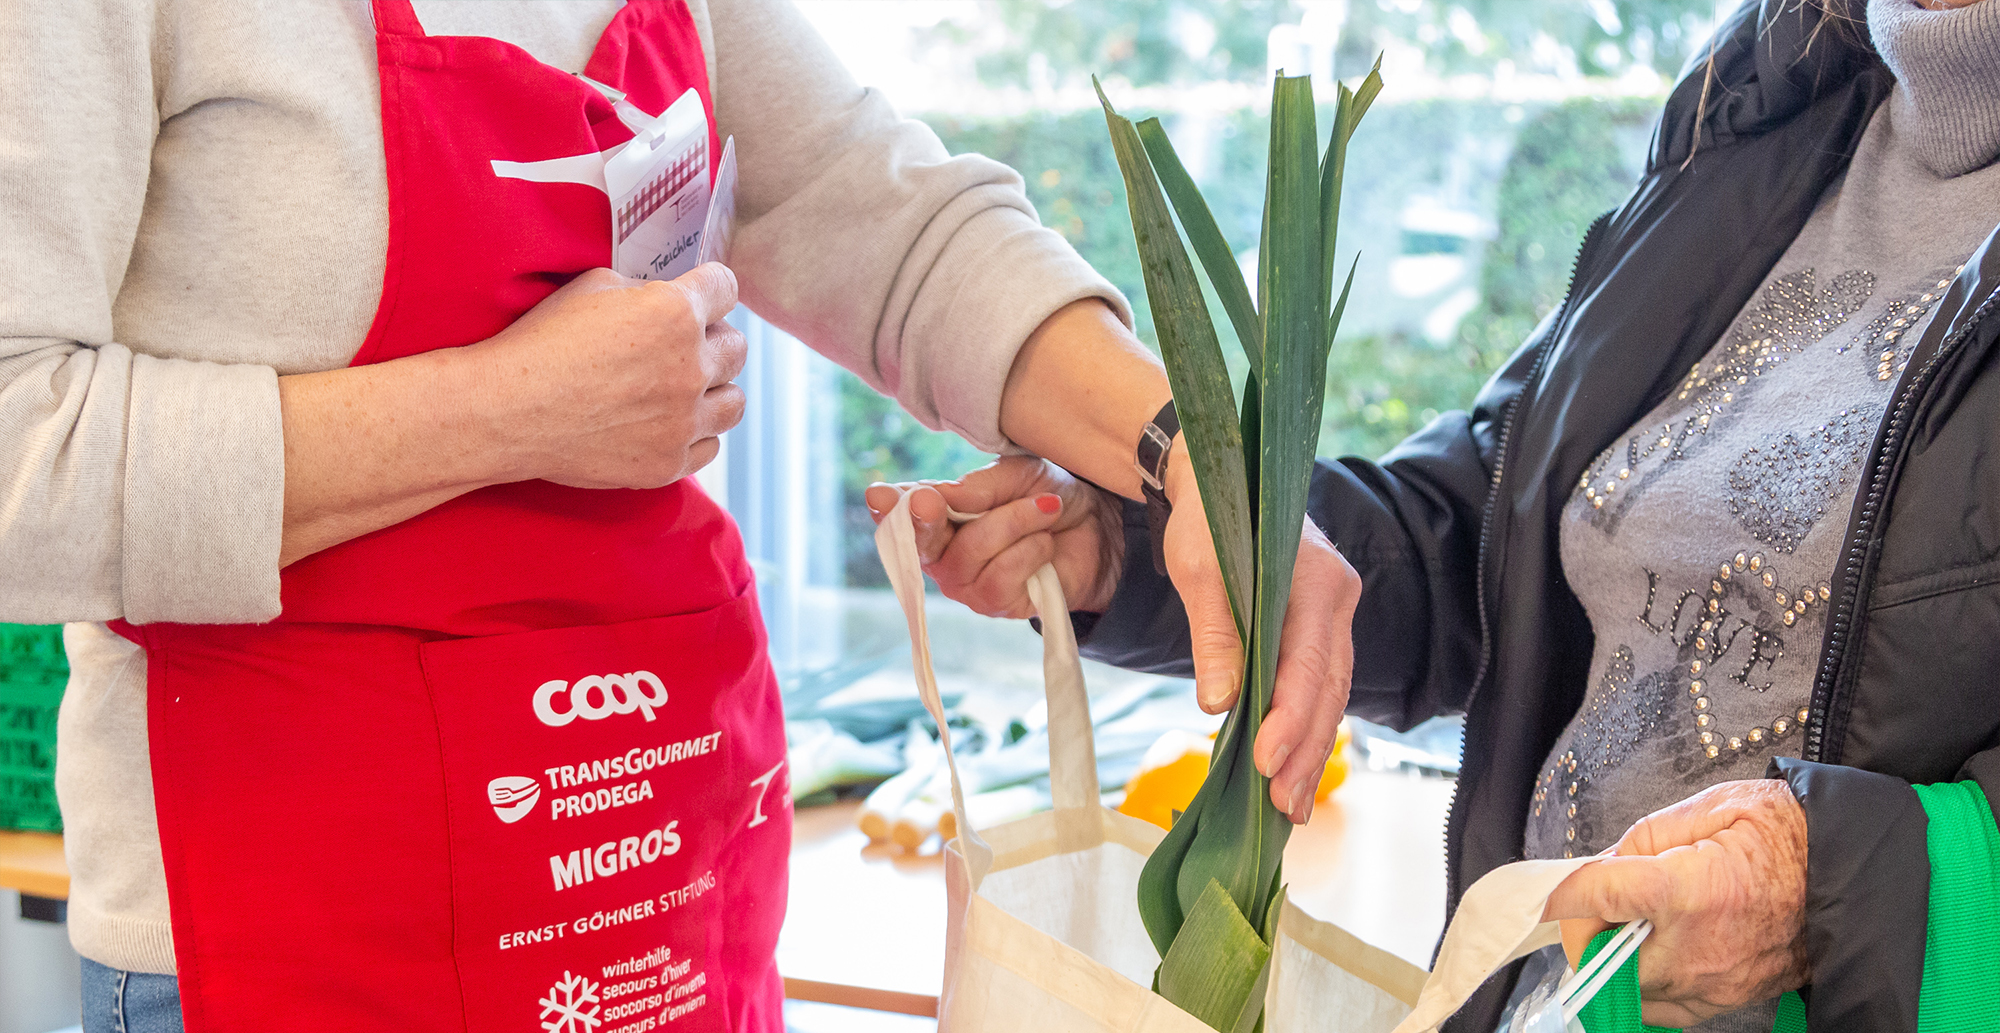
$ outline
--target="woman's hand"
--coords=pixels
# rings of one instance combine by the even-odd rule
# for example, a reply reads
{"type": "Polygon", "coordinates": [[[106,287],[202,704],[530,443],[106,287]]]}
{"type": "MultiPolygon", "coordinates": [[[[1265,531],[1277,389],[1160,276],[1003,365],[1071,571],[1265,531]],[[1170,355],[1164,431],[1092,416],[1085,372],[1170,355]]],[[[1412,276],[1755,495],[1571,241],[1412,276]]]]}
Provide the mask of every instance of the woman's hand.
{"type": "MultiPolygon", "coordinates": [[[[1107,605],[1120,573],[1124,546],[1117,500],[1039,460],[1011,456],[953,483],[871,487],[867,500],[877,520],[894,505],[897,490],[917,490],[911,504],[925,567],[947,596],[989,615],[1020,617],[1032,612],[1025,595],[1025,579],[1044,562],[1053,562],[1073,608],[1095,612],[1107,605]],[[943,518],[946,504],[963,512],[989,511],[992,515],[956,528],[943,518]]],[[[1306,821],[1347,700],[1353,661],[1350,628],[1360,589],[1359,577],[1308,520],[1294,575],[1292,598],[1282,635],[1277,687],[1254,750],[1258,769],[1271,779],[1272,802],[1296,822],[1306,821]]],[[[1240,691],[1244,660],[1199,496],[1184,464],[1170,465],[1167,490],[1174,506],[1162,544],[1169,572],[1189,614],[1198,697],[1204,709],[1216,714],[1233,705],[1240,691]]]]}
{"type": "Polygon", "coordinates": [[[284,519],[280,566],[352,538],[395,524],[482,486],[539,478],[581,487],[650,488],[690,475],[716,457],[720,435],[741,419],[745,398],[731,382],[745,363],[743,335],[721,321],[736,304],[737,284],[730,270],[710,263],[670,282],[629,280],[602,268],[580,275],[491,339],[375,364],[279,378],[285,442],[284,519]]]}
{"type": "Polygon", "coordinates": [[[1559,886],[1545,909],[1545,920],[1562,920],[1564,946],[1573,966],[1590,939],[1609,926],[1645,917],[1655,925],[1639,954],[1643,1021],[1648,1025],[1681,1028],[1804,985],[1810,976],[1804,945],[1807,833],[1803,811],[1785,783],[1776,779],[1726,782],[1641,819],[1612,849],[1613,856],[1579,869],[1559,886]]]}
{"type": "Polygon", "coordinates": [[[693,474],[717,457],[721,435],[742,420],[746,398],[734,381],[746,362],[747,344],[742,334],[723,320],[737,303],[735,274],[722,265],[708,263],[672,281],[631,280],[605,268],[578,276],[496,336],[464,350],[463,360],[480,364],[492,377],[495,394],[513,394],[512,404],[498,405],[495,431],[510,438],[506,450],[517,463],[510,480],[540,479],[585,488],[653,488],[693,474]]]}
{"type": "MultiPolygon", "coordinates": [[[[1358,574],[1309,517],[1304,521],[1280,643],[1276,685],[1253,751],[1258,771],[1269,778],[1272,803],[1300,825],[1310,819],[1316,789],[1331,753],[1350,692],[1354,659],[1350,626],[1363,588],[1358,574]]],[[[1188,613],[1199,704],[1210,713],[1221,713],[1234,705],[1240,693],[1245,661],[1201,499],[1187,463],[1179,462],[1169,468],[1167,490],[1174,505],[1162,541],[1166,567],[1188,613]]]]}
{"type": "Polygon", "coordinates": [[[920,560],[946,596],[984,615],[1020,619],[1035,615],[1025,590],[1028,579],[1044,564],[1054,563],[1067,601],[1073,610],[1098,612],[1107,606],[1121,569],[1123,544],[1119,500],[1040,459],[1010,455],[954,481],[871,485],[865,499],[878,524],[905,491],[913,492],[911,512],[920,560]],[[947,517],[946,506],[963,513],[986,515],[970,523],[955,526],[947,517]]]}

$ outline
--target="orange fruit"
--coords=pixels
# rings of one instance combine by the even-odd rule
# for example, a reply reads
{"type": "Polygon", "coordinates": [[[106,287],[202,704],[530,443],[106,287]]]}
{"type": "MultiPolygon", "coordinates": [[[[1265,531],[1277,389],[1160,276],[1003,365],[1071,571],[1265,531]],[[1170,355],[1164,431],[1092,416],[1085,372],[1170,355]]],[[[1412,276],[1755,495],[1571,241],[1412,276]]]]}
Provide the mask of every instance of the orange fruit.
{"type": "MultiPolygon", "coordinates": [[[[1127,786],[1125,799],[1117,809],[1123,814],[1149,821],[1163,828],[1171,828],[1174,814],[1187,809],[1207,775],[1214,737],[1176,730],[1165,733],[1149,748],[1127,786]]],[[[1350,768],[1344,751],[1352,735],[1343,721],[1315,792],[1315,800],[1322,803],[1345,781],[1350,768]]]]}
{"type": "Polygon", "coordinates": [[[1350,770],[1346,756],[1346,748],[1351,738],[1351,734],[1345,720],[1339,726],[1333,751],[1328,758],[1315,794],[1315,801],[1324,802],[1345,780],[1350,770]]]}
{"type": "Polygon", "coordinates": [[[1127,786],[1125,800],[1117,807],[1121,813],[1151,822],[1163,828],[1171,828],[1174,812],[1186,810],[1207,775],[1213,741],[1197,733],[1173,730],[1165,733],[1149,748],[1127,786]]]}

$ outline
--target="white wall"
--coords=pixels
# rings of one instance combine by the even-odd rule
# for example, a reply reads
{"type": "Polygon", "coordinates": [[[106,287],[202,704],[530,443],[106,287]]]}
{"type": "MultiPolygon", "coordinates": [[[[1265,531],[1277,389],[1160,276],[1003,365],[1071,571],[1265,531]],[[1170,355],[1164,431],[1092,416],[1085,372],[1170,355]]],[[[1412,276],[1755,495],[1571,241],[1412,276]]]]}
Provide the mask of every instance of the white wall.
{"type": "Polygon", "coordinates": [[[20,919],[18,893],[0,890],[0,1033],[42,1033],[76,1025],[79,1021],[80,972],[78,959],[69,946],[66,926],[20,919]]]}

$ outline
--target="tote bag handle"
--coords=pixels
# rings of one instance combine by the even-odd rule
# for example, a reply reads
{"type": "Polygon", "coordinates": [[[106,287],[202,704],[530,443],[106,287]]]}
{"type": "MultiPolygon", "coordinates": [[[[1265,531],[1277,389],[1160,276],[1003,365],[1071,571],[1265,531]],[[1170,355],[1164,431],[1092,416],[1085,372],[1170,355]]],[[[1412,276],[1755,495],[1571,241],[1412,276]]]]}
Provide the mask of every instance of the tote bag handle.
{"type": "MultiPolygon", "coordinates": [[[[1044,680],[1048,714],[1051,796],[1057,810],[1101,807],[1092,724],[1078,650],[1060,583],[1053,566],[1044,565],[1032,577],[1026,589],[1042,624],[1044,680]]],[[[912,665],[922,702],[937,724],[948,766],[959,839],[969,885],[976,887],[992,866],[992,850],[968,820],[963,782],[951,746],[951,739],[933,666],[925,612],[923,575],[909,506],[911,495],[905,492],[877,527],[876,542],[885,571],[906,618],[912,646],[912,665]]],[[[951,514],[955,520],[972,519],[965,514],[951,514]]]]}

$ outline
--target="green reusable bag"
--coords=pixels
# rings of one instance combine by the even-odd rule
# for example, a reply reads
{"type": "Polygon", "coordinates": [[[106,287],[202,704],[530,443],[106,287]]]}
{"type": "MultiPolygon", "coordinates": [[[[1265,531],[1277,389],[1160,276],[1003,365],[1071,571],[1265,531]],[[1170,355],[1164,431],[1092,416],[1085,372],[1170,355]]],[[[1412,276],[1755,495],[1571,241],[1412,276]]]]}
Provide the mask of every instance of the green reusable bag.
{"type": "MultiPolygon", "coordinates": [[[[1919,1031],[1986,1028],[2000,1001],[2000,985],[1992,976],[2000,967],[2000,949],[1994,946],[1990,932],[2000,920],[2000,827],[1978,782],[1967,781],[1912,786],[1927,814],[1931,879],[1926,951],[1919,1014],[1919,1031]]],[[[1639,1019],[1636,952],[1596,997],[1578,1013],[1588,1033],[1648,1033],[1658,1028],[1644,1026],[1639,1019]]],[[[1805,1006],[1795,992],[1782,997],[1773,1033],[1805,1033],[1805,1006]]],[[[1616,933],[1609,930],[1594,938],[1581,959],[1587,964],[1616,933]]]]}
{"type": "Polygon", "coordinates": [[[1967,781],[1912,786],[1928,817],[1927,844],[1931,867],[1927,937],[1919,1011],[1918,1033],[1990,1028],[2000,1008],[2000,948],[1995,945],[1991,932],[2000,921],[2000,832],[1987,798],[1977,782],[1967,781]]]}
{"type": "MultiPolygon", "coordinates": [[[[1679,1033],[1678,1030],[1644,1025],[1640,1018],[1641,1010],[1638,980],[1638,956],[1636,951],[1612,976],[1609,982],[1579,1011],[1578,1018],[1588,1033],[1679,1033]]],[[[1802,999],[1794,992],[1786,992],[1781,999],[1772,1033],[1806,1033],[1805,1009],[1802,999]]],[[[1616,932],[1615,928],[1599,933],[1586,948],[1578,965],[1586,964],[1605,947],[1616,932]]]]}

